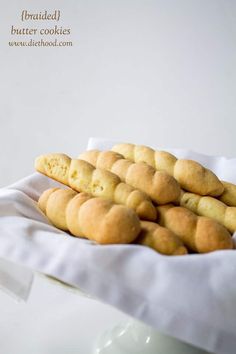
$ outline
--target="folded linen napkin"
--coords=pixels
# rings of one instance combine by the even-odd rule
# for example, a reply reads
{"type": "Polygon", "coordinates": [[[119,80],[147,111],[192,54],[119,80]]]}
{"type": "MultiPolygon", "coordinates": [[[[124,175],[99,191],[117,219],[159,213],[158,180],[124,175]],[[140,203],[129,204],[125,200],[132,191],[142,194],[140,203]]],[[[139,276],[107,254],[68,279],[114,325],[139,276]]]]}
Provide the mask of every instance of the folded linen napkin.
{"type": "MultiPolygon", "coordinates": [[[[147,247],[136,245],[98,245],[88,240],[73,237],[49,224],[45,217],[38,208],[36,201],[43,190],[60,184],[36,173],[11,186],[0,191],[0,257],[35,271],[54,277],[99,299],[154,327],[159,331],[214,353],[223,354],[235,354],[236,340],[236,288],[235,284],[236,264],[236,250],[219,251],[203,255],[193,255],[169,257],[161,255],[147,247]]],[[[207,156],[183,150],[168,150],[180,157],[187,157],[195,159],[214,170],[220,177],[232,182],[236,183],[236,159],[229,159],[207,156]]],[[[0,272],[0,283],[5,287],[9,287],[15,294],[24,298],[18,290],[21,283],[26,293],[30,283],[30,279],[25,283],[25,275],[17,275],[17,283],[10,286],[6,278],[6,272],[4,283],[0,272]]],[[[94,138],[89,141],[88,148],[109,149],[114,142],[94,138]]],[[[9,267],[9,277],[13,276],[9,267]]]]}

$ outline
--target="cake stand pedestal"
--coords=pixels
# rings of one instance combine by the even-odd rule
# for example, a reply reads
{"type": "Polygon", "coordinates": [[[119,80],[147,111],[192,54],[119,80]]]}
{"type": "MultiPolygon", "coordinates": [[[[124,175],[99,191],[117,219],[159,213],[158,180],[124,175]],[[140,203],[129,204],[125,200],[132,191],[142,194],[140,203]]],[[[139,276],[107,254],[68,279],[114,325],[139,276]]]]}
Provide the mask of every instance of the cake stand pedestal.
{"type": "Polygon", "coordinates": [[[98,338],[94,352],[94,354],[166,354],[210,354],[210,353],[174,338],[160,333],[154,329],[136,320],[131,320],[126,323],[118,325],[113,328],[106,331],[103,335],[98,338]]]}

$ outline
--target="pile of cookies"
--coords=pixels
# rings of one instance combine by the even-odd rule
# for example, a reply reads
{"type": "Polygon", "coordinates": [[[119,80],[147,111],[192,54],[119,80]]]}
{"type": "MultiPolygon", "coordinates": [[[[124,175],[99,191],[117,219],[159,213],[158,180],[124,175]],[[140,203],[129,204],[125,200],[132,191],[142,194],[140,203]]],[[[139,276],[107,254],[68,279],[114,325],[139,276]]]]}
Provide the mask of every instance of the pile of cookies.
{"type": "Polygon", "coordinates": [[[189,253],[205,253],[217,250],[233,248],[233,241],[231,235],[236,229],[236,185],[219,180],[213,172],[193,160],[179,159],[166,151],[157,151],[145,146],[130,144],[117,144],[109,151],[101,151],[95,150],[87,151],[79,155],[78,159],[72,159],[64,154],[50,154],[39,156],[34,163],[37,171],[65,185],[67,189],[52,188],[45,191],[38,200],[39,207],[48,218],[52,224],[58,228],[70,232],[73,236],[85,237],[101,244],[135,243],[148,246],[165,255],[183,255],[189,253]]]}

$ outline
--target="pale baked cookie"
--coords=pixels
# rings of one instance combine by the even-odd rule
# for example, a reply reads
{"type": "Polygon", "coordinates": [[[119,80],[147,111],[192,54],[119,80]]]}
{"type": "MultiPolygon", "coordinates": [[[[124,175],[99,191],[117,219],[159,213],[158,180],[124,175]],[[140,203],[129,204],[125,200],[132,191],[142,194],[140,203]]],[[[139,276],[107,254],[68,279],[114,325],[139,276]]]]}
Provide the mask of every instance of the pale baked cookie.
{"type": "Polygon", "coordinates": [[[180,201],[181,205],[191,210],[195,213],[199,215],[206,216],[214,219],[224,226],[232,233],[236,230],[236,207],[230,207],[225,204],[219,200],[215,198],[207,196],[200,196],[196,194],[192,193],[186,193],[188,192],[182,194],[180,201]]]}
{"type": "Polygon", "coordinates": [[[175,201],[179,198],[180,192],[180,187],[177,181],[167,173],[163,171],[156,171],[154,168],[143,162],[134,163],[126,159],[121,155],[112,151],[105,151],[91,150],[80,154],[79,158],[84,160],[92,164],[96,167],[108,170],[116,174],[121,180],[135,188],[139,189],[149,195],[152,200],[158,204],[163,204],[175,201]]]}
{"type": "Polygon", "coordinates": [[[118,204],[123,204],[135,210],[135,211],[142,219],[149,220],[155,220],[157,216],[156,208],[155,208],[147,194],[127,184],[122,182],[118,176],[110,172],[103,169],[97,169],[89,163],[85,161],[71,158],[64,154],[49,154],[40,156],[36,159],[35,164],[36,170],[70,187],[79,192],[85,192],[97,197],[102,197],[112,201],[118,204]]]}
{"type": "Polygon", "coordinates": [[[166,171],[177,180],[182,188],[188,191],[203,195],[218,196],[222,194],[224,189],[223,185],[214,173],[197,162],[192,160],[182,159],[178,159],[173,155],[165,151],[156,151],[146,146],[130,144],[118,144],[113,146],[112,150],[119,153],[127,159],[136,162],[145,162],[154,168],[159,171],[166,171]]]}
{"type": "Polygon", "coordinates": [[[157,207],[159,214],[158,222],[176,234],[190,250],[201,253],[204,253],[222,249],[233,249],[233,241],[230,234],[225,227],[216,221],[208,217],[198,216],[191,211],[183,207],[176,207],[170,204],[168,205],[157,207]]]}
{"type": "Polygon", "coordinates": [[[151,222],[147,221],[141,221],[141,231],[138,237],[135,241],[136,243],[147,246],[153,249],[162,254],[167,255],[183,255],[189,253],[180,238],[176,236],[173,232],[164,227],[161,226],[156,223],[151,222]]]}
{"type": "Polygon", "coordinates": [[[132,209],[121,205],[117,205],[108,200],[100,198],[95,198],[85,193],[76,193],[75,191],[68,189],[57,189],[53,188],[45,191],[39,199],[38,204],[41,209],[46,215],[53,225],[63,230],[68,231],[75,236],[85,237],[101,244],[108,244],[129,243],[135,240],[140,231],[140,222],[138,217],[132,209]]]}
{"type": "Polygon", "coordinates": [[[223,181],[221,181],[224,186],[224,191],[222,195],[219,198],[222,202],[229,206],[233,206],[236,207],[236,186],[235,184],[223,181]]]}

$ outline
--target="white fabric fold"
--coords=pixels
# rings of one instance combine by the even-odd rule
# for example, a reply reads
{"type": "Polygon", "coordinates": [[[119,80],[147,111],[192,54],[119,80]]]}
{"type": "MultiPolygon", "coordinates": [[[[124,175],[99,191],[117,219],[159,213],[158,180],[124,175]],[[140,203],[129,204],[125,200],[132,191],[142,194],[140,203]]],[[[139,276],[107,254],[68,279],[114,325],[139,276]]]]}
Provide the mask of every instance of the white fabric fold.
{"type": "MultiPolygon", "coordinates": [[[[52,276],[89,294],[101,300],[154,327],[161,332],[170,335],[214,353],[223,354],[235,354],[236,342],[236,329],[235,325],[236,311],[236,288],[235,284],[236,266],[236,250],[219,251],[203,255],[193,255],[169,257],[161,255],[149,248],[137,245],[98,245],[82,238],[76,238],[50,225],[45,217],[38,208],[36,201],[43,190],[60,184],[36,173],[11,186],[0,191],[0,257],[35,271],[52,276]]],[[[193,158],[212,168],[222,178],[236,183],[236,159],[214,158],[192,152],[167,149],[180,157],[186,157],[193,158]]],[[[88,148],[109,149],[113,143],[93,138],[89,142],[88,148]]],[[[19,283],[25,277],[18,276],[19,283]]],[[[3,279],[0,272],[0,284],[3,279]]]]}
{"type": "Polygon", "coordinates": [[[18,301],[26,301],[30,292],[33,279],[33,272],[29,269],[18,264],[16,264],[7,260],[0,258],[0,289],[7,293],[18,301]]]}

